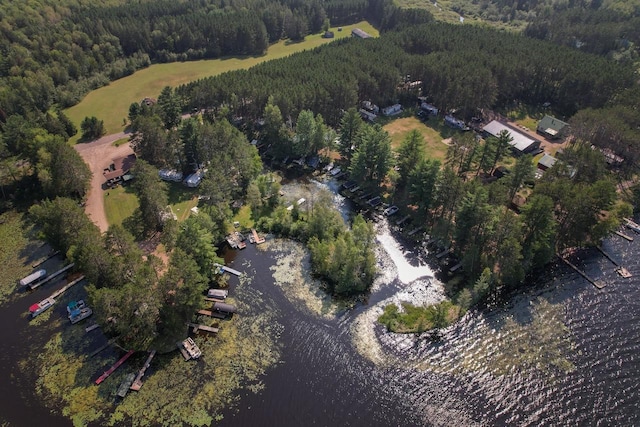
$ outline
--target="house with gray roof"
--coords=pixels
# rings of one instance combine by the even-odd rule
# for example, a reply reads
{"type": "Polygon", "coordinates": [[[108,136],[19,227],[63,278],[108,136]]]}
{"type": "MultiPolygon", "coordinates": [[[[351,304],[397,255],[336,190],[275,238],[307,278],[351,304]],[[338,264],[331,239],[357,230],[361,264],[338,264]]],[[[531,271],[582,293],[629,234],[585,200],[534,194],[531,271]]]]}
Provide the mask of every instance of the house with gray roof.
{"type": "Polygon", "coordinates": [[[497,137],[503,131],[507,131],[511,139],[510,144],[515,155],[533,153],[540,149],[540,141],[532,138],[507,125],[494,120],[482,128],[485,136],[492,136],[497,137]]]}
{"type": "Polygon", "coordinates": [[[563,138],[565,136],[568,129],[568,123],[562,121],[552,116],[547,115],[538,122],[537,129],[537,133],[541,135],[550,140],[559,139],[563,138]]]}

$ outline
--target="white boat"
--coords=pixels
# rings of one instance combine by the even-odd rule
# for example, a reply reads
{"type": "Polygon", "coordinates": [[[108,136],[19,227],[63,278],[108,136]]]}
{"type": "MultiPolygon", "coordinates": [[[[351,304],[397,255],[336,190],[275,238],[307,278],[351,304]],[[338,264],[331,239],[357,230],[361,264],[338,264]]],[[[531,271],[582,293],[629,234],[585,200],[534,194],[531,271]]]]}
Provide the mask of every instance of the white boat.
{"type": "Polygon", "coordinates": [[[210,298],[218,299],[219,300],[223,300],[227,298],[228,294],[228,290],[224,289],[209,289],[208,292],[207,296],[210,298]]]}
{"type": "Polygon", "coordinates": [[[76,310],[69,315],[70,322],[73,324],[77,323],[82,320],[92,315],[92,309],[88,307],[84,307],[84,308],[76,310]]]}
{"type": "Polygon", "coordinates": [[[24,278],[19,281],[20,286],[24,287],[30,285],[40,279],[44,278],[46,275],[46,270],[44,269],[40,269],[31,274],[24,278]]]}
{"type": "Polygon", "coordinates": [[[51,297],[50,297],[40,301],[40,302],[29,307],[29,310],[31,314],[32,319],[33,318],[40,314],[51,307],[55,303],[55,299],[51,297]]]}

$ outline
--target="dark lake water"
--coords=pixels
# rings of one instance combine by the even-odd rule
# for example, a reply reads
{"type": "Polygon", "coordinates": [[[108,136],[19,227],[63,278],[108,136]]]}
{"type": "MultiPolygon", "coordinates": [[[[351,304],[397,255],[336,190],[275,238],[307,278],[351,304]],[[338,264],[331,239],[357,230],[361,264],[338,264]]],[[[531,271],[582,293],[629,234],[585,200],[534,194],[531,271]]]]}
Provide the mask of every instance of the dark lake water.
{"type": "MultiPolygon", "coordinates": [[[[565,425],[640,426],[640,248],[640,238],[631,244],[617,237],[606,240],[602,246],[635,276],[626,280],[615,274],[612,263],[595,251],[581,251],[573,260],[589,274],[610,284],[600,291],[563,265],[553,265],[540,272],[527,291],[516,295],[500,307],[482,312],[469,312],[458,324],[444,331],[441,341],[433,342],[425,336],[390,334],[374,321],[387,302],[409,300],[425,302],[443,299],[442,285],[433,277],[433,268],[418,264],[423,255],[408,251],[383,220],[378,226],[380,275],[369,298],[352,309],[319,313],[309,308],[291,288],[275,285],[272,268],[278,253],[260,251],[250,244],[245,251],[226,253],[228,264],[253,276],[250,286],[263,297],[251,310],[273,310],[281,326],[281,361],[263,377],[263,391],[242,393],[236,407],[225,412],[221,426],[358,426],[565,425]],[[502,353],[511,349],[525,362],[512,361],[502,353]],[[538,329],[525,329],[537,315],[538,329]],[[563,335],[558,342],[548,338],[563,335]]],[[[26,327],[25,308],[42,298],[37,293],[6,304],[0,310],[2,350],[0,354],[0,412],[9,425],[70,425],[69,421],[50,413],[38,399],[33,388],[36,378],[18,369],[17,362],[27,357],[48,332],[26,327]]]]}

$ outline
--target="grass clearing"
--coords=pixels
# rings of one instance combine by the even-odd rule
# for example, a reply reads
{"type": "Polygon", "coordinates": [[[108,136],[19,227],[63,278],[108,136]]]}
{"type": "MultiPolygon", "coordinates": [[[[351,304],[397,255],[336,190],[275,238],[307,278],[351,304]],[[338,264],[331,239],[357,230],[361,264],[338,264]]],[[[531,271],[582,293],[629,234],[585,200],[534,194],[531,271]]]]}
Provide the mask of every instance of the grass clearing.
{"type": "Polygon", "coordinates": [[[180,183],[170,182],[168,185],[168,200],[172,210],[177,217],[179,222],[187,219],[191,212],[190,210],[198,205],[198,199],[195,190],[184,186],[180,183]]]}
{"type": "Polygon", "coordinates": [[[117,140],[112,143],[113,146],[118,147],[124,144],[129,142],[129,138],[127,136],[126,138],[122,138],[117,140]]]}
{"type": "MultiPolygon", "coordinates": [[[[363,21],[356,24],[344,26],[341,32],[332,27],[335,39],[325,39],[319,34],[307,36],[304,41],[296,43],[284,40],[270,46],[266,54],[261,56],[228,57],[220,59],[155,64],[134,74],[112,82],[109,85],[90,92],[80,103],[66,110],[65,114],[79,127],[84,117],[93,116],[104,121],[107,134],[123,131],[130,103],[137,102],[146,97],[156,97],[165,86],[178,86],[196,80],[240,69],[247,69],[262,62],[287,56],[304,50],[308,50],[341,38],[350,37],[352,28],[360,28],[373,36],[378,36],[379,32],[369,22],[363,21]]],[[[75,135],[70,141],[75,144],[81,135],[75,135]]]]}
{"type": "Polygon", "coordinates": [[[106,216],[109,225],[122,225],[122,222],[127,218],[132,215],[139,205],[137,198],[132,189],[129,186],[125,187],[119,186],[105,191],[103,196],[106,216]]]}
{"type": "Polygon", "coordinates": [[[431,118],[428,122],[422,122],[416,117],[406,117],[397,119],[384,126],[384,129],[390,134],[392,142],[392,149],[397,150],[401,143],[412,130],[418,130],[423,136],[426,143],[425,153],[428,158],[442,161],[446,158],[447,146],[442,140],[449,138],[458,132],[444,125],[441,120],[431,118]]]}
{"type": "Polygon", "coordinates": [[[232,221],[236,221],[240,223],[239,229],[243,230],[244,229],[254,228],[254,221],[252,218],[252,211],[250,205],[243,205],[235,215],[232,221]]]}

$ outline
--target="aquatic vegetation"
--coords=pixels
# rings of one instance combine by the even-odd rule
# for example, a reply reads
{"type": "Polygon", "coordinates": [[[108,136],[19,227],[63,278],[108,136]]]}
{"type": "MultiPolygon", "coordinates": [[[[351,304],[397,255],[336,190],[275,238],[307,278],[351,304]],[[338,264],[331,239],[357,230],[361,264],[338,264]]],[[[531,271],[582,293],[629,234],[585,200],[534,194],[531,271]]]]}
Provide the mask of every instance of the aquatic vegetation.
{"type": "Polygon", "coordinates": [[[168,425],[208,425],[221,418],[222,411],[237,402],[240,389],[244,387],[258,394],[264,387],[260,379],[267,369],[280,359],[280,349],[276,343],[283,329],[276,321],[277,310],[257,310],[264,296],[246,284],[250,280],[245,277],[237,288],[237,304],[240,314],[220,323],[220,332],[214,336],[199,335],[194,338],[204,355],[198,360],[186,362],[178,352],[156,356],[143,380],[144,386],[137,392],[131,392],[121,401],[116,400],[114,393],[120,383],[129,372],[137,372],[146,356],[132,358],[99,386],[92,384],[98,369],[112,365],[119,356],[107,350],[92,359],[88,358],[90,341],[82,328],[69,326],[52,337],[38,357],[39,380],[36,390],[42,400],[51,402],[78,426],[97,422],[108,425],[125,424],[135,426],[168,425]]]}
{"type": "Polygon", "coordinates": [[[271,268],[273,273],[274,283],[282,289],[286,297],[295,305],[299,305],[316,315],[331,318],[343,307],[328,294],[324,290],[320,281],[310,277],[310,258],[309,253],[302,244],[290,240],[279,239],[272,242],[270,248],[277,262],[271,268]]]}
{"type": "Polygon", "coordinates": [[[378,318],[378,322],[386,326],[389,331],[399,333],[421,333],[430,330],[444,328],[452,324],[459,318],[460,308],[450,301],[446,300],[434,305],[424,306],[417,306],[407,303],[402,303],[401,309],[395,304],[390,304],[385,307],[382,315],[378,318]]]}

